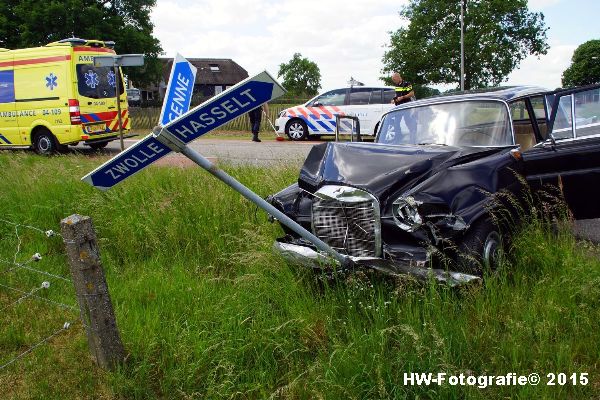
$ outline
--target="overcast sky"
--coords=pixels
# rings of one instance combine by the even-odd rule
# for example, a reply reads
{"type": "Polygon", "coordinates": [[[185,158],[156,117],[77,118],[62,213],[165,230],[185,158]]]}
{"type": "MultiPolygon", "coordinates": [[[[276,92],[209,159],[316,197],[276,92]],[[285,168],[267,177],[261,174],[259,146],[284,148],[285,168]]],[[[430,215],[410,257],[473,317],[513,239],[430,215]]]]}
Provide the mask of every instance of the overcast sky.
{"type": "MultiPolygon", "coordinates": [[[[404,24],[397,12],[405,0],[392,2],[388,0],[325,0],[158,0],[152,16],[157,36],[167,56],[173,57],[177,51],[186,57],[230,58],[236,61],[252,75],[266,69],[276,77],[280,63],[289,61],[294,53],[298,52],[318,64],[321,70],[323,90],[345,86],[351,76],[367,84],[381,85],[381,59],[389,39],[389,31],[395,30],[404,24]]],[[[590,39],[600,39],[600,0],[530,0],[530,10],[543,12],[546,18],[550,48],[546,56],[527,58],[509,77],[507,84],[532,84],[552,88],[560,86],[561,73],[569,64],[573,52],[578,45],[590,39]]]]}

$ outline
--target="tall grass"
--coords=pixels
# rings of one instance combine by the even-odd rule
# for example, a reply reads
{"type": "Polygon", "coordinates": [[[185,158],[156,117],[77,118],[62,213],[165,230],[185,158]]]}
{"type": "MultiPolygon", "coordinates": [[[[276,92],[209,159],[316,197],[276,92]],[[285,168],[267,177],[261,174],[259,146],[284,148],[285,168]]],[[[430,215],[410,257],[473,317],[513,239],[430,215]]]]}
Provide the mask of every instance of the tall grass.
{"type": "MultiPolygon", "coordinates": [[[[0,197],[4,219],[55,229],[60,219],[75,212],[92,216],[98,232],[101,254],[123,341],[129,354],[125,366],[112,374],[97,369],[88,356],[84,332],[78,326],[0,374],[0,398],[300,398],[352,399],[377,398],[590,398],[600,396],[600,265],[597,248],[576,242],[567,229],[553,234],[535,219],[519,233],[507,264],[479,286],[456,290],[434,285],[417,286],[405,281],[392,282],[367,274],[355,276],[345,282],[321,283],[305,270],[288,265],[271,251],[272,240],[280,234],[279,227],[267,223],[264,213],[200,169],[151,168],[103,194],[78,180],[99,162],[78,155],[44,158],[16,153],[0,153],[0,197]],[[437,372],[474,374],[541,373],[543,383],[548,372],[589,372],[590,382],[585,386],[520,386],[514,387],[404,386],[404,372],[437,372]]],[[[276,191],[297,179],[297,167],[258,168],[237,166],[225,168],[263,196],[276,191]]],[[[26,306],[0,314],[3,338],[0,342],[0,359],[14,350],[14,343],[5,337],[8,326],[36,316],[36,303],[29,299],[26,306]]],[[[56,272],[68,273],[59,241],[52,244],[56,272]]],[[[1,259],[12,255],[9,230],[1,229],[1,259]]],[[[23,246],[37,248],[42,245],[34,235],[23,246]]],[[[0,306],[10,300],[5,293],[0,306]]]]}

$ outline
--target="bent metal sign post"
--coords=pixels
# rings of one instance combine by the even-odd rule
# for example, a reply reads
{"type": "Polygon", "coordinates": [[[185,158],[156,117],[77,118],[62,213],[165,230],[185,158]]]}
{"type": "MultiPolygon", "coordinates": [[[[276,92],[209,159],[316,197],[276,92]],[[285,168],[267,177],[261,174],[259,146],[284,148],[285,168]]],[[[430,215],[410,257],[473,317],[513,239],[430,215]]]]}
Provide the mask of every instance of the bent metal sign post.
{"type": "MultiPolygon", "coordinates": [[[[248,78],[191,110],[184,113],[186,104],[182,105],[183,109],[178,109],[181,115],[162,126],[162,130],[185,144],[194,140],[236,118],[266,103],[283,95],[285,90],[268,72],[264,71],[253,77],[248,78]]],[[[85,176],[81,180],[101,190],[106,190],[138,172],[171,152],[171,148],[159,140],[155,134],[150,134],[138,142],[85,176]]],[[[184,89],[179,81],[179,96],[187,89],[191,98],[193,86],[193,80],[187,80],[191,85],[184,89]]],[[[166,99],[166,103],[175,101],[166,99]]]]}
{"type": "Polygon", "coordinates": [[[347,257],[337,252],[327,244],[235,179],[213,164],[199,153],[186,144],[233,119],[270,101],[283,95],[286,90],[267,72],[265,71],[242,82],[163,126],[156,127],[152,134],[82,178],[86,182],[102,190],[106,190],[139,171],[172,151],[181,153],[229,186],[305,239],[311,242],[319,249],[338,261],[342,267],[348,267],[352,261],[347,257]]]}

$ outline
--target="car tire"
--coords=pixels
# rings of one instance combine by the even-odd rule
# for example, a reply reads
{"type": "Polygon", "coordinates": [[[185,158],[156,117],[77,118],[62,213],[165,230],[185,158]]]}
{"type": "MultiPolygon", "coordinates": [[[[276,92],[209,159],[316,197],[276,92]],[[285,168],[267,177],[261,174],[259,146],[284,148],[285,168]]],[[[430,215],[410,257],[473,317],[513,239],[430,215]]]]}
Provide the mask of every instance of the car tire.
{"type": "Polygon", "coordinates": [[[483,217],[474,223],[465,234],[458,248],[457,262],[459,271],[471,274],[481,275],[485,269],[492,271],[497,269],[501,260],[504,246],[500,230],[489,217],[483,217]]]}
{"type": "Polygon", "coordinates": [[[298,141],[305,140],[308,136],[308,130],[307,126],[305,122],[299,119],[293,119],[287,123],[285,128],[285,132],[289,139],[293,141],[298,141]]]}
{"type": "Polygon", "coordinates": [[[108,144],[108,142],[103,142],[101,143],[93,143],[89,144],[89,147],[94,150],[99,150],[105,148],[108,144]]]}
{"type": "Polygon", "coordinates": [[[51,132],[46,128],[38,128],[33,136],[32,145],[33,149],[37,154],[44,155],[50,155],[60,151],[66,146],[59,144],[57,140],[51,132]]]}

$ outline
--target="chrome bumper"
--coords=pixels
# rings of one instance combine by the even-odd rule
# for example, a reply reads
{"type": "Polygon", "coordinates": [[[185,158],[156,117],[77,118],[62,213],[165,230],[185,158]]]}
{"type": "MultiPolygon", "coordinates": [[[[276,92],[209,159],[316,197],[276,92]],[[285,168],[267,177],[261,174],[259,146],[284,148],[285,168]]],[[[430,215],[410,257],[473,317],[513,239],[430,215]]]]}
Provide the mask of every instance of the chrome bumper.
{"type": "MultiPolygon", "coordinates": [[[[365,268],[374,270],[390,276],[411,276],[420,281],[427,281],[430,279],[434,279],[451,287],[462,285],[473,282],[480,281],[480,277],[463,273],[438,269],[427,268],[424,262],[395,262],[375,257],[348,257],[351,261],[352,266],[356,268],[365,268]]],[[[273,249],[289,261],[296,264],[316,269],[323,269],[334,267],[339,267],[339,262],[325,254],[316,251],[310,247],[276,241],[273,249]]]]}

